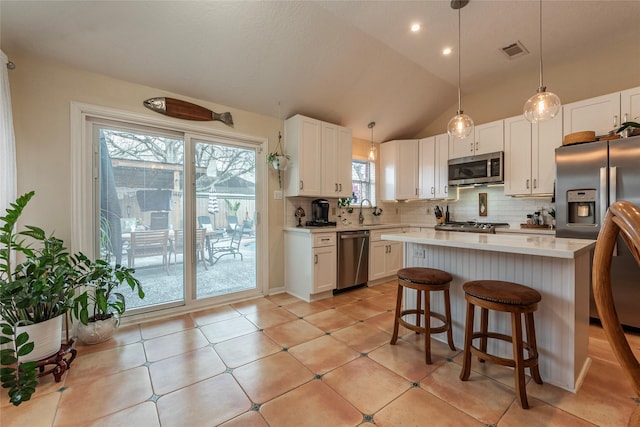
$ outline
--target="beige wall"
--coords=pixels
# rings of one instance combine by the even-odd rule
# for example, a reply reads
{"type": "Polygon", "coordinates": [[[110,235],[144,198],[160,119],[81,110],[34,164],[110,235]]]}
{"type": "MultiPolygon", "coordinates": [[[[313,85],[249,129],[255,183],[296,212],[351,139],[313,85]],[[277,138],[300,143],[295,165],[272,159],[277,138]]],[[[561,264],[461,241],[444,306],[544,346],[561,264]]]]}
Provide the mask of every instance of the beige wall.
{"type": "MultiPolygon", "coordinates": [[[[589,56],[571,57],[571,52],[567,52],[566,61],[555,67],[544,67],[544,82],[548,89],[559,96],[563,104],[569,103],[640,86],[640,49],[636,40],[622,38],[620,44],[602,49],[594,49],[599,56],[589,56]]],[[[477,125],[522,114],[522,109],[526,100],[535,93],[539,82],[538,68],[528,73],[519,75],[468,96],[464,96],[465,84],[462,80],[462,107],[465,113],[471,116],[477,125]]],[[[456,114],[458,100],[451,100],[452,104],[448,110],[413,137],[420,138],[445,133],[448,121],[456,114]]]]}
{"type": "MultiPolygon", "coordinates": [[[[35,189],[36,194],[24,215],[23,222],[40,226],[70,244],[71,230],[70,214],[71,210],[70,117],[70,102],[74,101],[159,117],[157,113],[152,112],[143,106],[143,100],[157,96],[171,96],[191,101],[217,112],[231,111],[234,116],[235,132],[269,139],[269,151],[274,151],[278,140],[278,132],[283,130],[282,120],[203,101],[192,99],[165,91],[71,68],[59,64],[9,51],[5,52],[17,66],[9,74],[17,149],[18,195],[35,189]]],[[[273,191],[278,188],[277,175],[269,173],[269,236],[270,272],[269,283],[272,288],[284,286],[283,259],[283,239],[281,230],[283,218],[283,204],[272,200],[273,191]]],[[[231,129],[220,122],[204,122],[204,126],[227,131],[231,129]]]]}

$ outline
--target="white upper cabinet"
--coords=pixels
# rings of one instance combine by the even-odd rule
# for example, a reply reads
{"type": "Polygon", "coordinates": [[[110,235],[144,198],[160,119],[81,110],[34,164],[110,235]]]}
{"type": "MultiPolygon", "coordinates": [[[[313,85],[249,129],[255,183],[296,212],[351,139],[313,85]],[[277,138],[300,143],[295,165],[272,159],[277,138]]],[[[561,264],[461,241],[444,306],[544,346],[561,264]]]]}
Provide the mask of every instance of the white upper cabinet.
{"type": "Polygon", "coordinates": [[[328,123],[322,122],[322,195],[329,197],[344,197],[351,196],[352,192],[352,176],[351,172],[352,154],[352,133],[350,129],[328,123]]]}
{"type": "Polygon", "coordinates": [[[408,199],[418,198],[419,178],[419,140],[394,140],[383,143],[380,148],[381,186],[381,200],[408,199]]]}
{"type": "Polygon", "coordinates": [[[436,197],[436,157],[435,138],[433,135],[432,137],[424,138],[419,141],[419,197],[425,199],[431,199],[436,197]]]}
{"type": "Polygon", "coordinates": [[[291,156],[285,192],[287,196],[344,197],[351,195],[351,170],[352,148],[351,130],[346,128],[300,115],[296,115],[285,121],[285,152],[291,156]]]}
{"type": "Polygon", "coordinates": [[[448,190],[448,170],[449,148],[449,138],[447,133],[435,136],[426,138],[419,140],[419,197],[426,199],[443,199],[449,197],[448,190]]]}
{"type": "Polygon", "coordinates": [[[474,126],[474,132],[466,138],[462,139],[452,137],[450,142],[449,151],[449,156],[451,159],[495,152],[503,151],[504,147],[504,135],[503,120],[496,121],[474,126]]]}
{"type": "Polygon", "coordinates": [[[640,87],[629,89],[621,92],[621,112],[622,122],[631,121],[640,122],[640,87]]]}
{"type": "Polygon", "coordinates": [[[595,131],[596,136],[605,135],[612,130],[616,129],[621,124],[620,107],[620,92],[609,94],[572,103],[563,106],[563,112],[564,122],[563,135],[584,131],[595,131]]]}
{"type": "Polygon", "coordinates": [[[506,195],[519,195],[552,194],[555,175],[555,149],[562,144],[562,112],[551,120],[535,124],[531,124],[521,115],[504,120],[505,144],[505,163],[504,167],[505,179],[504,191],[506,195]]]}
{"type": "Polygon", "coordinates": [[[285,142],[285,151],[290,157],[287,182],[285,191],[287,196],[317,196],[321,194],[321,178],[322,122],[318,120],[299,115],[286,119],[284,132],[285,142]]]}

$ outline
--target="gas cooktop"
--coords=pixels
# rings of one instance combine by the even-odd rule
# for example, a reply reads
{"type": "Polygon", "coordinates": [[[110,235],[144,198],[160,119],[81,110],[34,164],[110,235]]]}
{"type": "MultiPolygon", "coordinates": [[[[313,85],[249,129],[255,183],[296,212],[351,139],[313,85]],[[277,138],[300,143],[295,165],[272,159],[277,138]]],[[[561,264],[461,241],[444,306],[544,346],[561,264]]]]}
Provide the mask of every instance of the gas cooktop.
{"type": "Polygon", "coordinates": [[[450,222],[439,224],[434,227],[435,230],[448,231],[468,232],[483,233],[495,233],[495,228],[505,228],[510,225],[507,223],[495,223],[485,222],[467,221],[465,222],[450,222]]]}

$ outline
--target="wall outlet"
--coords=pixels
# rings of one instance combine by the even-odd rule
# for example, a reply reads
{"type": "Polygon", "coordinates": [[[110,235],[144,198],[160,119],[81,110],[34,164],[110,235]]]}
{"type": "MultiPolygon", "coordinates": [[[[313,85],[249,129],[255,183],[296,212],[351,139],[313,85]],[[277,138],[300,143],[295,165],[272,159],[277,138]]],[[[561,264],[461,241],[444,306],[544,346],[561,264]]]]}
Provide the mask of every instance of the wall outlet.
{"type": "Polygon", "coordinates": [[[415,249],[414,252],[414,257],[416,258],[420,258],[424,259],[425,257],[425,250],[423,249],[415,249]]]}
{"type": "Polygon", "coordinates": [[[281,200],[283,196],[283,194],[281,190],[275,190],[274,193],[274,199],[279,200],[281,200]]]}

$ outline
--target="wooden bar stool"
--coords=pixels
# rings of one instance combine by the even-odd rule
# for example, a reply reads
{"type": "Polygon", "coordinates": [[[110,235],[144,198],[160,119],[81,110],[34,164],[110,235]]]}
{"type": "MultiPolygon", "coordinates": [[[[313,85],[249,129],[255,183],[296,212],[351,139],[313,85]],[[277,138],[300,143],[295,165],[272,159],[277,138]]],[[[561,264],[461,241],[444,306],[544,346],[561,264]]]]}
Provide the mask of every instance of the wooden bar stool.
{"type": "Polygon", "coordinates": [[[463,287],[467,304],[463,367],[459,378],[463,381],[469,380],[471,366],[471,353],[477,355],[480,361],[488,360],[501,365],[513,367],[515,377],[516,391],[523,409],[529,409],[526,393],[524,368],[529,368],[533,378],[538,384],[542,384],[538,366],[538,358],[533,313],[537,308],[537,303],[541,301],[541,294],[532,288],[514,283],[494,280],[479,280],[465,283],[463,287]],[[488,310],[492,310],[511,313],[512,336],[488,331],[488,310]],[[504,358],[487,353],[487,338],[503,340],[513,344],[513,359],[504,358]],[[481,332],[473,332],[475,306],[481,307],[481,332]],[[521,314],[525,316],[525,325],[527,342],[523,342],[521,314]],[[473,346],[472,340],[480,338],[480,348],[473,346]],[[524,360],[524,349],[528,352],[528,358],[524,360]]]}
{"type": "Polygon", "coordinates": [[[398,286],[393,336],[390,343],[393,345],[397,343],[399,324],[418,333],[425,333],[425,362],[431,365],[431,351],[430,338],[432,334],[447,332],[447,338],[449,346],[452,350],[456,350],[453,342],[449,287],[453,277],[445,271],[429,268],[413,267],[399,270],[397,274],[398,280],[398,286]],[[430,308],[430,295],[431,291],[444,291],[445,315],[433,312],[430,308]],[[415,309],[402,310],[403,291],[405,287],[417,290],[417,303],[415,309]],[[416,324],[410,324],[402,318],[411,314],[416,314],[416,324]],[[438,319],[443,322],[443,326],[431,327],[431,317],[438,319]],[[421,294],[424,294],[425,308],[421,308],[421,294]],[[421,314],[425,317],[424,327],[421,326],[421,314]]]}

